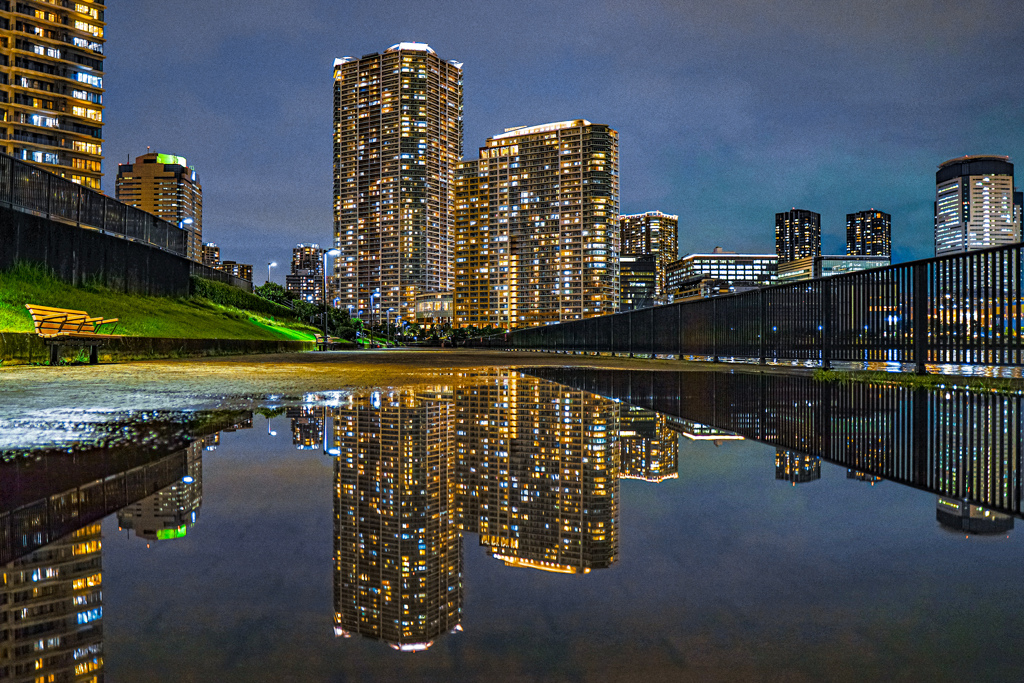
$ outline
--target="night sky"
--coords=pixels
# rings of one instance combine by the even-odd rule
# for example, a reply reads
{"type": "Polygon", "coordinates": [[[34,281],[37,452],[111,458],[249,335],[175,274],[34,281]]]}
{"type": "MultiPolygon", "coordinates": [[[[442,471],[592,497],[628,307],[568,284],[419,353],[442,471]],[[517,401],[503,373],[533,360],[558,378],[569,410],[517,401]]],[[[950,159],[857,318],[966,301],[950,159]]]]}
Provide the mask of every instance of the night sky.
{"type": "Polygon", "coordinates": [[[821,212],[824,252],[843,253],[846,213],[873,207],[893,214],[894,261],[932,256],[934,171],[943,160],[966,154],[1000,154],[1024,165],[1024,12],[1019,0],[856,0],[572,1],[499,3],[476,0],[441,2],[373,1],[134,0],[109,4],[107,14],[104,191],[113,196],[116,165],[152,149],[185,156],[200,174],[204,193],[204,240],[220,244],[223,258],[254,264],[257,283],[265,281],[267,261],[278,261],[273,280],[282,282],[296,242],[331,242],[333,59],[382,51],[400,41],[428,42],[442,58],[464,62],[464,151],[472,159],[486,138],[508,127],[579,118],[613,126],[620,134],[620,209],[625,213],[659,210],[680,215],[680,253],[707,251],[718,246],[734,251],[774,252],[774,213],[796,207],[821,212]]]}

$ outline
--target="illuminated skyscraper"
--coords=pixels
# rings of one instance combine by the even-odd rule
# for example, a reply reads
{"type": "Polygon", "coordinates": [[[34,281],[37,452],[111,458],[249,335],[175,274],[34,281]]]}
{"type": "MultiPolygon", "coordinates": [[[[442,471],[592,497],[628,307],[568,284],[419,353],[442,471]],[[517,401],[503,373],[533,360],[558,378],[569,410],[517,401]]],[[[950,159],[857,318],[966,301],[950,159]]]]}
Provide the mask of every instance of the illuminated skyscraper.
{"type": "Polygon", "coordinates": [[[776,214],[775,232],[776,238],[776,253],[779,265],[792,261],[811,256],[816,257],[821,255],[821,239],[820,214],[806,210],[794,209],[790,211],[776,214]]]}
{"type": "Polygon", "coordinates": [[[104,2],[97,0],[77,0],[73,2],[55,2],[51,0],[20,0],[0,3],[0,75],[0,89],[5,110],[0,129],[4,134],[0,149],[20,159],[35,163],[46,170],[96,190],[100,189],[102,152],[104,44],[104,2]]]}
{"type": "Polygon", "coordinates": [[[1021,241],[1021,224],[1014,218],[1013,177],[1014,167],[1007,156],[974,155],[952,159],[941,164],[936,174],[935,225],[935,255],[939,256],[1010,244],[1021,241]]]}
{"type": "Polygon", "coordinates": [[[103,681],[103,649],[102,543],[100,523],[91,524],[25,557],[0,568],[0,679],[14,681],[103,681]]]}
{"type": "Polygon", "coordinates": [[[386,642],[395,649],[410,651],[426,649],[442,633],[459,629],[462,610],[462,556],[460,532],[452,514],[453,476],[451,433],[452,402],[449,393],[408,391],[380,392],[352,398],[345,406],[331,410],[335,450],[335,633],[339,636],[360,635],[386,642]]]}
{"type": "Polygon", "coordinates": [[[891,256],[891,216],[887,213],[870,209],[870,210],[847,214],[846,233],[846,255],[851,256],[891,256]]]}
{"type": "Polygon", "coordinates": [[[194,167],[189,167],[184,157],[153,152],[137,157],[133,164],[119,164],[115,186],[116,200],[147,212],[180,227],[188,233],[186,244],[186,256],[195,261],[203,262],[202,221],[202,187],[194,167]]]}
{"type": "Polygon", "coordinates": [[[498,446],[487,452],[480,479],[480,542],[495,557],[510,566],[531,568],[560,573],[585,573],[610,566],[618,557],[618,506],[619,482],[618,404],[608,399],[512,372],[508,379],[508,401],[491,405],[488,420],[508,425],[508,450],[498,446]]]}
{"type": "Polygon", "coordinates": [[[821,478],[821,457],[784,449],[776,448],[776,479],[790,482],[794,484],[810,482],[821,478]]]}
{"type": "Polygon", "coordinates": [[[580,119],[528,127],[511,128],[486,140],[477,160],[461,162],[457,175],[455,290],[455,326],[524,327],[616,313],[619,295],[618,166],[618,134],[609,127],[580,119]]]}
{"type": "Polygon", "coordinates": [[[659,211],[650,211],[642,214],[626,215],[619,216],[621,240],[621,255],[626,256],[653,255],[656,257],[657,273],[654,298],[657,303],[667,303],[668,294],[666,276],[668,265],[678,260],[678,216],[665,214],[659,211]]]}
{"type": "Polygon", "coordinates": [[[378,320],[391,308],[405,321],[414,322],[417,295],[451,291],[455,168],[462,154],[462,63],[440,59],[428,45],[420,43],[398,43],[382,53],[334,60],[334,243],[341,253],[334,263],[339,307],[351,306],[361,314],[371,313],[378,320]]]}
{"type": "Polygon", "coordinates": [[[619,417],[620,430],[619,437],[621,457],[620,478],[629,479],[638,479],[655,483],[678,477],[679,434],[669,428],[666,415],[621,402],[619,417]]]}
{"type": "Polygon", "coordinates": [[[196,523],[202,502],[202,454],[206,445],[205,440],[192,443],[187,450],[187,475],[181,480],[117,512],[118,528],[133,530],[137,537],[150,541],[163,541],[184,537],[188,529],[196,523]]]}
{"type": "Polygon", "coordinates": [[[286,289],[296,295],[302,300],[311,303],[323,303],[324,268],[323,263],[324,250],[320,248],[318,244],[299,244],[293,250],[290,274],[286,276],[286,289]]]}

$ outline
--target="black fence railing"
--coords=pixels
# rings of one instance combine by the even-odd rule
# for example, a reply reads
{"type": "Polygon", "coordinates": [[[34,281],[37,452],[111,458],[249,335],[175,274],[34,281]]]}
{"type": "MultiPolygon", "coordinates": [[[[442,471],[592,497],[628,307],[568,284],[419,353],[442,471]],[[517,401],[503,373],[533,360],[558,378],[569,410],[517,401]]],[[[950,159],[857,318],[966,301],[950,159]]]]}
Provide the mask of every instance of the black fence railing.
{"type": "Polygon", "coordinates": [[[178,226],[24,162],[5,154],[0,154],[0,204],[24,212],[145,243],[181,256],[186,256],[186,232],[178,226]]]}
{"type": "Polygon", "coordinates": [[[685,359],[722,361],[807,362],[830,368],[833,361],[912,363],[918,372],[925,372],[925,364],[1024,366],[1024,344],[1022,340],[1022,243],[996,248],[912,262],[836,276],[774,286],[723,297],[681,303],[515,331],[471,343],[477,346],[514,349],[673,356],[685,359]]]}

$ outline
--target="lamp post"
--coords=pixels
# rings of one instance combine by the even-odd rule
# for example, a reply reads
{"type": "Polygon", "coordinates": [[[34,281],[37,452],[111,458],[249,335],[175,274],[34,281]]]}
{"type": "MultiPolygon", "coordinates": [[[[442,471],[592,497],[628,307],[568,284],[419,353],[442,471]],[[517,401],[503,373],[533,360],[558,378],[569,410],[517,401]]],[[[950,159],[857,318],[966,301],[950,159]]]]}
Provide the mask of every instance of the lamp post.
{"type": "MultiPolygon", "coordinates": [[[[186,218],[178,220],[178,226],[180,230],[185,231],[185,226],[193,224],[194,220],[191,218],[186,218]]],[[[185,239],[185,254],[187,255],[189,251],[188,246],[190,241],[187,236],[185,239]]],[[[200,260],[202,260],[201,254],[199,254],[200,260]]]]}
{"type": "Polygon", "coordinates": [[[268,262],[268,278],[267,282],[269,283],[271,279],[271,268],[276,267],[278,263],[274,262],[268,262]]]}
{"type": "Polygon", "coordinates": [[[328,256],[338,256],[341,249],[335,248],[323,251],[323,303],[324,307],[323,316],[323,329],[324,333],[323,340],[323,346],[322,350],[328,350],[328,307],[327,303],[328,299],[327,294],[327,260],[328,256]]]}

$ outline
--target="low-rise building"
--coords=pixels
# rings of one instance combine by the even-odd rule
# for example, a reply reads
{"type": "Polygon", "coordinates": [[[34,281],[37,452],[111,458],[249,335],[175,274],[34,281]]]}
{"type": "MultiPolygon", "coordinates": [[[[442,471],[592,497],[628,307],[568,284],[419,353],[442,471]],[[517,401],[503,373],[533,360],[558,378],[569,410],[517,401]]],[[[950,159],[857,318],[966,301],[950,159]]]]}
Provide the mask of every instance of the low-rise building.
{"type": "Polygon", "coordinates": [[[774,284],[779,265],[778,257],[773,254],[737,254],[717,247],[710,253],[688,255],[669,265],[667,273],[668,290],[674,301],[678,301],[741,292],[774,284]]]}
{"type": "Polygon", "coordinates": [[[666,303],[657,297],[658,285],[658,257],[655,253],[646,255],[624,256],[619,258],[620,272],[620,312],[624,312],[666,303]]]}

